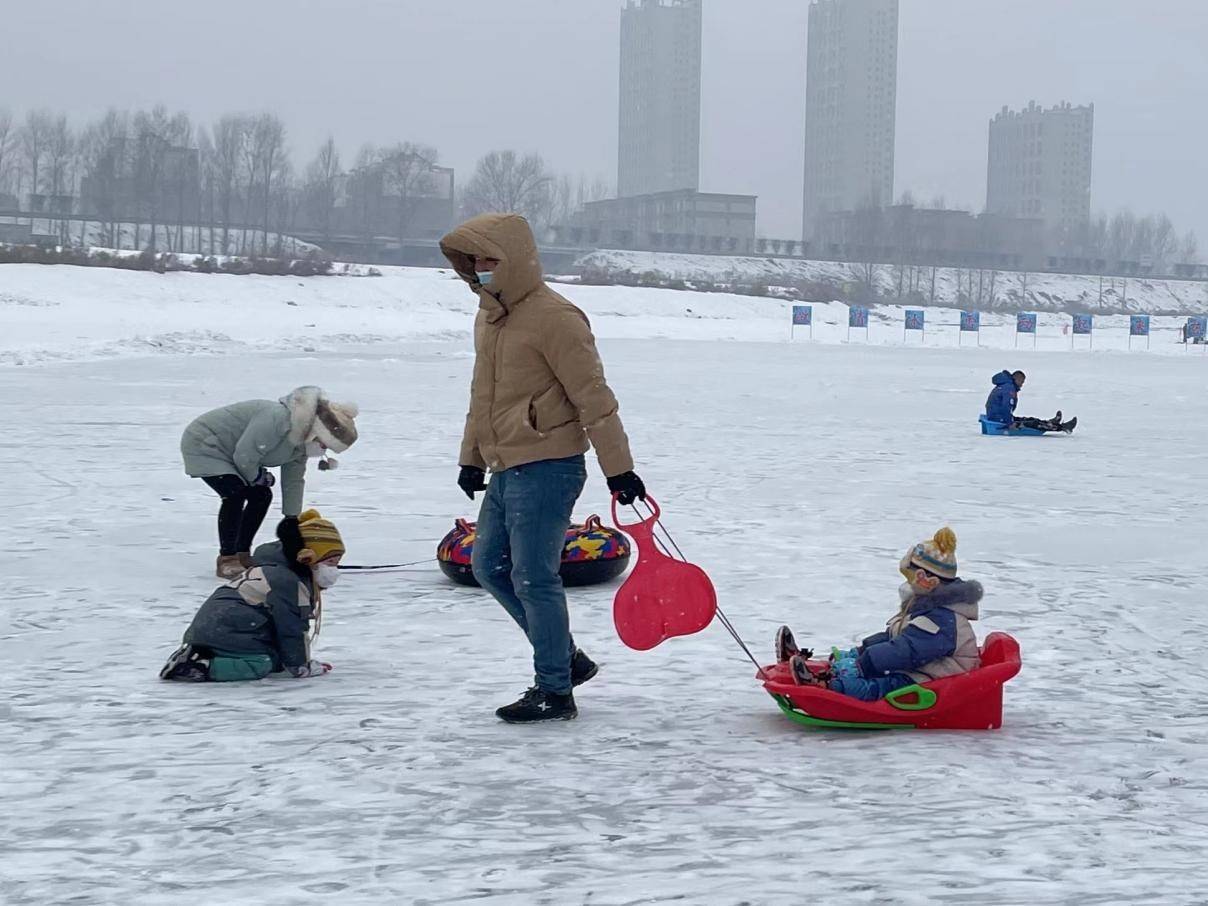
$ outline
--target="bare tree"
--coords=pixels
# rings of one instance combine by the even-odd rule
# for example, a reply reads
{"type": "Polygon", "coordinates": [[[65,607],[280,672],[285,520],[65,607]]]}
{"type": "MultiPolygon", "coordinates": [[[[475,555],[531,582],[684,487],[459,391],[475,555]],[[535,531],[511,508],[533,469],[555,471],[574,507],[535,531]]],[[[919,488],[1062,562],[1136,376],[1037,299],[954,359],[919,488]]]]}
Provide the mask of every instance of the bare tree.
{"type": "Polygon", "coordinates": [[[353,219],[354,228],[365,243],[369,243],[377,234],[380,226],[384,181],[380,151],[371,144],[364,144],[359,151],[355,166],[348,178],[348,193],[353,219]]]}
{"type": "Polygon", "coordinates": [[[135,195],[140,216],[135,225],[135,246],[140,244],[140,221],[145,219],[150,229],[148,248],[158,248],[160,225],[164,226],[167,235],[166,215],[166,203],[169,193],[165,188],[170,152],[182,130],[182,114],[170,118],[165,107],[160,105],[149,111],[137,111],[132,119],[135,145],[133,176],[135,195]]]}
{"type": "Polygon", "coordinates": [[[199,126],[197,132],[199,179],[199,191],[197,204],[196,246],[199,254],[213,254],[215,235],[215,191],[216,181],[214,144],[209,131],[203,126],[199,126]],[[208,230],[207,240],[203,244],[202,237],[203,223],[208,230]]]}
{"type": "Polygon", "coordinates": [[[211,189],[215,192],[222,225],[222,243],[221,254],[230,254],[230,243],[229,236],[234,206],[238,199],[240,169],[249,126],[247,118],[241,115],[225,115],[219,119],[213,130],[212,155],[210,162],[211,189]]]}
{"type": "Polygon", "coordinates": [[[466,185],[462,200],[464,213],[470,216],[488,211],[515,212],[524,215],[540,231],[548,222],[555,180],[549,173],[542,158],[537,153],[529,153],[520,158],[514,150],[491,151],[479,160],[474,173],[466,185]]]}
{"type": "Polygon", "coordinates": [[[6,108],[0,108],[0,192],[4,192],[8,189],[10,172],[14,163],[13,159],[16,146],[17,137],[10,111],[6,108]]]}
{"type": "Polygon", "coordinates": [[[325,244],[329,244],[332,236],[332,222],[341,170],[340,156],[333,138],[329,137],[320,148],[315,158],[307,167],[304,183],[304,207],[308,220],[318,228],[325,244]]]}
{"type": "Polygon", "coordinates": [[[65,115],[60,115],[52,120],[46,135],[46,151],[45,182],[49,203],[49,212],[58,215],[60,243],[66,245],[68,241],[67,233],[68,221],[61,215],[70,214],[70,188],[71,174],[70,170],[76,150],[76,142],[65,115]],[[68,208],[65,212],[63,206],[68,208]]]}
{"type": "Polygon", "coordinates": [[[852,251],[857,255],[858,263],[853,266],[853,274],[863,290],[865,301],[872,301],[877,293],[877,281],[882,248],[886,232],[885,218],[883,209],[870,202],[860,207],[854,214],[852,221],[852,251]]]}
{"type": "Polygon", "coordinates": [[[401,250],[406,240],[419,198],[431,193],[433,188],[433,168],[437,159],[437,149],[425,145],[404,142],[383,150],[380,155],[379,165],[382,170],[382,185],[394,208],[395,233],[401,250]]]}
{"type": "Polygon", "coordinates": [[[1189,264],[1194,264],[1198,263],[1198,242],[1197,237],[1194,231],[1188,231],[1185,235],[1180,245],[1179,254],[1180,263],[1189,264]]]}
{"type": "MultiPolygon", "coordinates": [[[[30,179],[30,194],[39,194],[41,185],[41,167],[46,150],[53,121],[53,115],[47,110],[28,111],[24,125],[20,134],[20,147],[30,179]]],[[[20,182],[18,182],[18,194],[20,191],[20,182]]]]}
{"type": "Polygon", "coordinates": [[[1016,273],[1015,277],[1019,288],[1018,297],[1018,302],[1020,306],[1026,308],[1028,305],[1028,295],[1030,279],[1030,274],[1026,271],[1021,271],[1016,273]]]}
{"type": "Polygon", "coordinates": [[[296,226],[298,213],[301,205],[302,195],[301,189],[294,176],[292,164],[286,159],[275,176],[271,200],[272,228],[275,235],[273,246],[273,254],[277,257],[294,253],[294,246],[286,249],[285,242],[296,226]]]}
{"type": "Polygon", "coordinates": [[[275,179],[285,179],[285,169],[288,164],[284,125],[277,116],[266,113],[255,118],[252,124],[249,143],[244,154],[249,166],[249,202],[253,195],[252,186],[256,187],[259,193],[262,231],[261,254],[267,255],[274,185],[275,179]]]}
{"type": "Polygon", "coordinates": [[[1164,213],[1157,216],[1154,221],[1150,252],[1155,269],[1160,273],[1167,273],[1167,267],[1177,255],[1179,248],[1179,240],[1174,225],[1169,217],[1164,213]]]}
{"type": "Polygon", "coordinates": [[[1127,259],[1133,249],[1136,230],[1136,220],[1135,215],[1128,211],[1118,211],[1110,220],[1107,232],[1107,247],[1110,257],[1119,262],[1127,259]]]}
{"type": "Polygon", "coordinates": [[[103,241],[111,248],[121,248],[121,220],[128,213],[126,209],[129,201],[129,119],[128,114],[111,109],[97,121],[85,127],[80,139],[80,155],[84,178],[81,188],[81,213],[99,220],[103,241]]]}

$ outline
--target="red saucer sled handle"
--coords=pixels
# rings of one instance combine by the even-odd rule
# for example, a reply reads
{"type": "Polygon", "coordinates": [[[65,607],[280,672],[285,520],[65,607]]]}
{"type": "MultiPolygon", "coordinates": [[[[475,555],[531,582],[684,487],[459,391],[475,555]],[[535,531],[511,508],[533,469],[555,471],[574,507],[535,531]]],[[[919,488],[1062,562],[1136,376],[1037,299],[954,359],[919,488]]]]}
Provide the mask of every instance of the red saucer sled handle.
{"type": "MultiPolygon", "coordinates": [[[[622,643],[635,650],[649,650],[671,637],[693,634],[707,628],[717,611],[716,591],[706,573],[696,565],[668,555],[654,532],[660,525],[661,510],[655,500],[648,496],[645,501],[652,514],[636,522],[622,525],[619,518],[617,495],[613,495],[612,506],[613,524],[619,529],[632,537],[638,552],[637,564],[615,595],[613,605],[614,623],[622,643]]],[[[667,535],[672,547],[679,553],[674,541],[667,535]]]]}

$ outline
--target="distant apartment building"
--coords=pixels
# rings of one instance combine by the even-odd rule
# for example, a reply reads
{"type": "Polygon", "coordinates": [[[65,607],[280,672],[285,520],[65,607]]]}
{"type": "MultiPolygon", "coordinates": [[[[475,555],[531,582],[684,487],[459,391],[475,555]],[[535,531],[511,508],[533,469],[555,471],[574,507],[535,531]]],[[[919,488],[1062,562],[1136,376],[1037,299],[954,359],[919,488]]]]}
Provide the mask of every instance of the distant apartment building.
{"type": "Polygon", "coordinates": [[[889,205],[893,203],[897,56],[899,0],[816,0],[810,6],[808,20],[803,236],[808,241],[814,234],[819,217],[828,213],[889,205]]]}
{"type": "Polygon", "coordinates": [[[699,188],[701,65],[701,0],[627,0],[621,17],[618,173],[618,194],[623,197],[699,188]]]}
{"type": "Polygon", "coordinates": [[[632,249],[669,249],[718,253],[751,250],[755,243],[756,196],[698,192],[693,190],[679,190],[590,202],[574,215],[571,222],[557,230],[559,240],[570,244],[632,249]]]}
{"type": "Polygon", "coordinates": [[[1066,102],[1045,110],[1032,101],[1024,110],[1014,112],[1005,107],[990,121],[986,210],[993,214],[1042,220],[1050,242],[1075,233],[1089,222],[1094,104],[1075,107],[1066,102]]]}

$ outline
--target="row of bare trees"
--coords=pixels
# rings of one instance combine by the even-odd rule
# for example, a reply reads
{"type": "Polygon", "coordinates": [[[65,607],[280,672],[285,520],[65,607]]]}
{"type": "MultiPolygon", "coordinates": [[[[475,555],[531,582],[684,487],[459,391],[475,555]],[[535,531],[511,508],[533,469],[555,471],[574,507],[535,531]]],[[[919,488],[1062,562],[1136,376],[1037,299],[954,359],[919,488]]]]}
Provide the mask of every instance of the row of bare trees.
{"type": "Polygon", "coordinates": [[[1059,234],[1055,237],[1058,247],[1071,256],[1111,261],[1141,263],[1158,273],[1166,273],[1173,264],[1192,264],[1198,261],[1198,238],[1192,230],[1180,236],[1171,220],[1165,213],[1138,217],[1132,210],[1121,210],[1111,216],[1100,213],[1082,227],[1059,234]]]}
{"type": "Polygon", "coordinates": [[[63,242],[227,254],[280,254],[285,236],[300,233],[328,244],[336,236],[370,243],[385,236],[399,241],[448,226],[459,209],[466,216],[486,210],[515,210],[527,215],[539,232],[567,220],[580,204],[609,195],[606,183],[554,173],[538,154],[503,150],[485,154],[455,200],[452,171],[439,168],[439,151],[430,145],[408,141],[385,146],[363,145],[347,169],[334,139],[327,139],[300,172],[295,169],[284,123],[273,114],[226,114],[207,128],[162,107],[134,112],[113,110],[75,130],[64,116],[41,110],[29,111],[21,122],[0,108],[0,210],[18,209],[51,223],[63,242]]]}
{"type": "Polygon", "coordinates": [[[551,171],[538,153],[519,154],[514,150],[491,151],[479,160],[473,174],[461,193],[460,210],[464,217],[488,211],[514,211],[524,215],[539,233],[553,226],[569,223],[572,214],[586,203],[612,197],[611,186],[601,178],[591,179],[581,175],[576,179],[566,174],[558,175],[551,171]]]}

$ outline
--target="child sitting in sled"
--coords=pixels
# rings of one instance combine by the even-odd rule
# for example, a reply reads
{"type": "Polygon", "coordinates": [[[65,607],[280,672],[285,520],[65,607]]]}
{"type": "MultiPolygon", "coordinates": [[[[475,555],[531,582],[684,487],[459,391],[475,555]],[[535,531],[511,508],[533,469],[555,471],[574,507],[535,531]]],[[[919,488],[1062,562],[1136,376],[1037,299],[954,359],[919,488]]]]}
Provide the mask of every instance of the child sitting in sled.
{"type": "Polygon", "coordinates": [[[320,627],[322,591],[334,585],[338,577],[338,564],[346,549],[337,528],[313,509],[296,517],[283,519],[276,530],[279,541],[257,547],[252,566],[214,591],[202,605],[184,635],[182,646],[171,655],[160,674],[160,679],[188,681],[230,681],[262,679],[270,673],[283,671],[296,678],[323,675],[332,667],[310,657],[310,644],[320,627]]]}
{"type": "Polygon", "coordinates": [[[980,666],[979,646],[970,621],[978,619],[978,604],[984,592],[980,583],[957,578],[956,537],[950,527],[941,528],[932,539],[913,546],[900,561],[899,570],[907,581],[899,588],[901,607],[887,623],[887,630],[866,638],[860,645],[847,651],[834,650],[827,668],[815,674],[808,664],[811,653],[799,649],[788,626],[781,626],[776,637],[777,661],[788,662],[796,684],[821,686],[864,701],[875,701],[903,687],[969,671],[980,666]]]}

